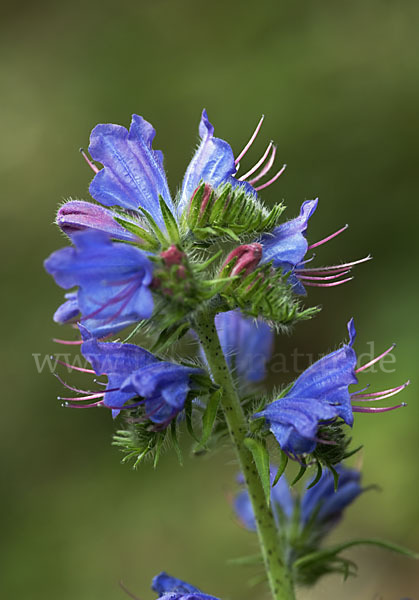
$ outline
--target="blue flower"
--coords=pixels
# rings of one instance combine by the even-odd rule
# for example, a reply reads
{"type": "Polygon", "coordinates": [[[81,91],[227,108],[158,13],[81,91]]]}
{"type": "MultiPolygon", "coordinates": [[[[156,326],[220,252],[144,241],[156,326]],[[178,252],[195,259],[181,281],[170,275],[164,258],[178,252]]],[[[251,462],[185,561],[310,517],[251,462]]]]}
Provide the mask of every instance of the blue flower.
{"type": "MultiPolygon", "coordinates": [[[[44,263],[45,268],[54,278],[57,284],[67,290],[78,285],[77,304],[82,316],[82,322],[96,337],[102,337],[119,330],[131,324],[150,317],[153,310],[153,299],[149,287],[152,280],[152,264],[144,253],[136,247],[121,243],[112,243],[107,234],[97,231],[78,232],[72,236],[75,246],[61,249],[53,253],[44,263]]],[[[67,302],[56,312],[56,320],[63,321],[62,313],[67,314],[70,307],[67,302]]],[[[71,296],[71,306],[75,311],[74,296],[71,296]]]]}
{"type": "Polygon", "coordinates": [[[253,416],[265,418],[268,426],[285,452],[292,455],[296,455],[313,452],[318,442],[323,441],[316,436],[319,424],[339,417],[348,425],[353,426],[353,412],[384,412],[404,405],[382,408],[369,408],[352,404],[353,401],[369,402],[386,398],[400,392],[409,382],[391,389],[373,393],[365,393],[365,390],[349,393],[348,385],[358,383],[356,375],[378,361],[392,350],[393,346],[365,365],[356,369],[357,357],[352,347],[356,334],[353,319],[348,322],[350,342],[339,349],[325,356],[313,364],[299,376],[289,391],[253,416]]]}
{"type": "Polygon", "coordinates": [[[303,260],[308,250],[324,244],[346,230],[347,225],[336,232],[314,244],[309,245],[306,238],[306,233],[309,220],[317,208],[318,199],[306,201],[302,204],[299,216],[284,223],[275,228],[271,233],[263,235],[259,241],[263,248],[262,264],[273,260],[273,267],[281,268],[284,274],[289,273],[288,280],[292,286],[295,293],[302,295],[307,294],[304,286],[323,287],[333,287],[349,281],[352,277],[346,277],[354,266],[371,259],[369,256],[360,260],[333,266],[314,268],[308,268],[304,266],[308,261],[303,260]]]}
{"type": "MultiPolygon", "coordinates": [[[[336,492],[334,486],[334,478],[329,470],[323,471],[320,479],[314,487],[307,489],[308,483],[301,499],[297,501],[293,495],[284,475],[281,476],[275,487],[271,488],[271,503],[278,526],[285,526],[293,521],[294,512],[298,509],[298,520],[301,533],[308,526],[310,530],[311,542],[315,540],[317,542],[329,532],[340,520],[344,510],[364,491],[360,484],[361,476],[357,470],[350,469],[338,464],[336,468],[339,475],[338,486],[336,492]]],[[[239,519],[244,526],[251,531],[256,531],[256,525],[252,505],[247,491],[242,491],[235,497],[234,508],[239,519]]],[[[275,470],[271,468],[271,481],[275,474],[275,470]]]]}
{"type": "MultiPolygon", "coordinates": [[[[279,514],[283,513],[290,521],[294,510],[294,500],[287,482],[285,476],[281,476],[275,486],[271,488],[271,501],[276,521],[278,518],[279,514]]],[[[247,530],[256,531],[256,524],[252,505],[247,491],[243,490],[237,494],[234,500],[234,509],[240,521],[247,530]]],[[[271,487],[274,480],[276,472],[271,466],[270,475],[271,487]]],[[[239,477],[239,483],[244,485],[244,478],[241,474],[239,477]]]]}
{"type": "Polygon", "coordinates": [[[81,349],[82,354],[92,365],[93,371],[86,370],[99,375],[106,375],[108,379],[106,389],[93,393],[88,391],[84,396],[72,398],[62,398],[72,407],[81,407],[104,406],[111,409],[113,417],[117,416],[122,409],[144,406],[144,417],[162,428],[166,427],[183,409],[187,395],[194,388],[191,375],[203,372],[198,369],[159,360],[151,353],[136,345],[111,342],[107,343],[101,342],[94,338],[86,328],[80,326],[83,342],[81,349]],[[93,404],[77,404],[87,400],[95,400],[93,404]]]}
{"type": "Polygon", "coordinates": [[[273,345],[273,330],[261,319],[257,320],[243,316],[239,309],[218,314],[215,319],[216,326],[222,348],[230,368],[234,370],[242,381],[259,382],[265,377],[267,363],[271,357],[273,345]]]}
{"type": "Polygon", "coordinates": [[[141,207],[149,212],[160,227],[164,230],[164,224],[159,204],[159,195],[163,198],[166,204],[175,216],[180,216],[186,207],[199,184],[203,182],[215,188],[224,183],[243,186],[247,192],[255,194],[258,190],[268,186],[277,179],[283,170],[267,183],[255,188],[252,184],[269,173],[274,161],[276,150],[270,143],[265,159],[257,163],[254,168],[240,178],[235,177],[241,159],[251,146],[260,128],[263,118],[259,123],[250,141],[236,159],[228,142],[214,136],[214,129],[204,108],[202,112],[199,128],[200,143],[185,173],[176,212],[170,193],[163,165],[163,156],[161,152],[152,148],[155,130],[143,117],[133,114],[130,130],[118,125],[108,124],[96,125],[91,134],[89,151],[93,159],[104,165],[103,169],[99,170],[89,162],[96,174],[90,186],[90,192],[93,198],[105,206],[117,206],[134,211],[141,207]],[[246,179],[260,167],[260,173],[247,183],[246,179]],[[271,156],[265,166],[264,164],[269,152],[271,156]]]}
{"type": "Polygon", "coordinates": [[[166,572],[162,572],[152,580],[152,590],[158,593],[158,598],[161,598],[165,600],[217,600],[219,599],[201,592],[199,589],[192,585],[174,577],[170,576],[166,572]]]}

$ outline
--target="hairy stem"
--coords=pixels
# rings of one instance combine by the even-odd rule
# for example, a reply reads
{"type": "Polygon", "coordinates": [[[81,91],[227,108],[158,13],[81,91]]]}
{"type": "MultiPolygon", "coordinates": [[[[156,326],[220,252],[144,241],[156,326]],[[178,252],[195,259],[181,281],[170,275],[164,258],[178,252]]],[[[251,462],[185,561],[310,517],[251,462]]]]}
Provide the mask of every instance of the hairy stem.
{"type": "Polygon", "coordinates": [[[206,317],[200,316],[199,322],[194,325],[203,348],[214,380],[223,390],[221,402],[228,426],[231,438],[236,450],[252,504],[255,516],[259,541],[273,598],[277,600],[295,600],[294,589],[291,574],[285,560],[283,549],[278,534],[272,511],[267,505],[261,481],[256,469],[252,455],[244,444],[244,440],[248,434],[247,422],[227,364],[221,348],[213,317],[206,317]]]}

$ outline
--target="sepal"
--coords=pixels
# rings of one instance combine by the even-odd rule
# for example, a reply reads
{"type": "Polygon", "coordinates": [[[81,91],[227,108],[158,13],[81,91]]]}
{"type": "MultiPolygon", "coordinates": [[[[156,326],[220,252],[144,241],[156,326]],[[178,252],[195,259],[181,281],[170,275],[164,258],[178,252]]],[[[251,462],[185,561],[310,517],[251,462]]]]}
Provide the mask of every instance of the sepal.
{"type": "Polygon", "coordinates": [[[207,184],[201,183],[195,191],[191,199],[189,207],[184,213],[183,217],[185,228],[191,232],[196,240],[208,242],[216,238],[223,237],[239,241],[243,236],[250,237],[270,231],[277,225],[285,207],[281,203],[277,204],[270,210],[264,207],[254,193],[247,193],[243,186],[234,186],[230,184],[225,184],[214,190],[207,184]]]}

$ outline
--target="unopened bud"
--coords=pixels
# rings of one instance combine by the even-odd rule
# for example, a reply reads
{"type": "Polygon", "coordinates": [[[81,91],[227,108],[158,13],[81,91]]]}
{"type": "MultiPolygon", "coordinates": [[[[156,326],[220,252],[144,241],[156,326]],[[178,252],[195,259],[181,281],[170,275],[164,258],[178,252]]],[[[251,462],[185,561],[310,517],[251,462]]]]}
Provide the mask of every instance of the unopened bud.
{"type": "Polygon", "coordinates": [[[174,265],[179,265],[183,263],[185,256],[185,254],[181,251],[174,245],[171,245],[168,249],[164,251],[160,254],[166,266],[170,267],[174,265]]]}
{"type": "Polygon", "coordinates": [[[90,230],[102,231],[109,234],[113,238],[125,241],[131,241],[138,242],[139,238],[135,235],[124,228],[115,221],[110,211],[98,205],[83,201],[76,200],[68,202],[61,206],[57,213],[56,222],[63,232],[70,236],[74,233],[81,231],[90,230]]]}
{"type": "Polygon", "coordinates": [[[236,247],[227,257],[223,265],[222,270],[234,261],[234,265],[230,274],[233,276],[241,274],[243,275],[247,275],[255,269],[259,263],[262,257],[262,246],[258,243],[253,243],[236,247]]]}

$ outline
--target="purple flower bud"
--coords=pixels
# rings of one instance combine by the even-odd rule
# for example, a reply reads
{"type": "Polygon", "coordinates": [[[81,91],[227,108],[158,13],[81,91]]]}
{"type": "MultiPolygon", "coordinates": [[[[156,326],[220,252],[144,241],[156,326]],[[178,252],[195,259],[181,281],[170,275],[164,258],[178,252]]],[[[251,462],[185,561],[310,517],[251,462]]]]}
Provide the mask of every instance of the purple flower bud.
{"type": "Polygon", "coordinates": [[[172,245],[165,251],[161,252],[160,256],[162,257],[164,262],[166,266],[170,267],[174,265],[181,265],[186,255],[181,251],[174,245],[172,245]]]}
{"type": "Polygon", "coordinates": [[[68,202],[59,208],[56,219],[57,225],[61,228],[64,233],[71,237],[75,232],[89,230],[103,231],[115,239],[126,241],[140,242],[140,238],[125,229],[114,220],[112,212],[98,205],[83,201],[75,200],[68,202]]]}
{"type": "Polygon", "coordinates": [[[222,270],[230,264],[235,259],[237,259],[230,273],[233,276],[241,274],[243,275],[247,275],[255,269],[259,263],[262,257],[262,246],[258,243],[253,243],[236,247],[227,257],[223,265],[222,270]]]}

